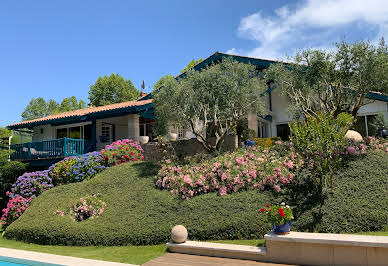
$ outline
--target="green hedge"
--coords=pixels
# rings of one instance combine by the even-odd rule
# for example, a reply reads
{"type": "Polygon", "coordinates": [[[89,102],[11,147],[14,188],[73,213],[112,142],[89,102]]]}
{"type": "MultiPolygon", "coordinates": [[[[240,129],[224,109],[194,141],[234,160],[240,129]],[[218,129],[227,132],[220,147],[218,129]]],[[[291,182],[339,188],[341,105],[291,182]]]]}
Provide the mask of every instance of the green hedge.
{"type": "Polygon", "coordinates": [[[191,239],[242,239],[261,238],[270,228],[263,216],[258,215],[258,209],[266,203],[272,196],[267,193],[259,193],[255,190],[220,197],[214,193],[201,196],[183,202],[167,191],[161,191],[155,188],[153,179],[158,168],[151,164],[144,163],[126,164],[111,168],[97,175],[94,179],[78,183],[56,187],[44,193],[34,200],[28,210],[15,222],[8,227],[5,232],[5,238],[20,240],[42,244],[85,245],[121,245],[125,244],[140,245],[163,243],[169,240],[171,228],[175,225],[182,224],[187,227],[191,239]],[[81,222],[75,222],[67,217],[56,216],[52,213],[58,209],[64,210],[80,198],[95,193],[100,193],[106,205],[104,213],[99,217],[81,222]]]}
{"type": "Polygon", "coordinates": [[[258,210],[266,203],[278,203],[287,198],[290,205],[295,207],[294,211],[296,218],[293,230],[328,232],[350,232],[387,230],[388,214],[386,205],[388,201],[388,157],[386,153],[379,152],[370,154],[350,162],[334,179],[334,189],[326,194],[326,199],[309,194],[308,183],[309,172],[305,171],[299,175],[300,185],[299,192],[288,190],[288,195],[282,195],[275,199],[273,194],[254,190],[231,194],[221,197],[214,193],[203,195],[183,201],[168,192],[155,189],[153,179],[158,168],[149,163],[124,164],[117,167],[113,167],[99,174],[93,179],[79,183],[60,186],[45,192],[32,202],[31,206],[19,219],[6,229],[5,236],[7,238],[42,244],[83,245],[143,245],[163,243],[169,240],[171,228],[178,223],[187,226],[190,239],[204,240],[211,239],[245,239],[260,238],[271,229],[264,216],[258,215],[258,210]],[[59,209],[64,210],[81,198],[99,192],[107,206],[102,216],[82,222],[74,222],[69,217],[54,216],[53,212],[59,209]]]}
{"type": "Polygon", "coordinates": [[[14,184],[19,176],[23,174],[26,170],[26,164],[24,164],[20,162],[14,161],[9,161],[11,162],[6,162],[4,165],[0,166],[0,211],[3,207],[4,209],[9,199],[7,195],[6,197],[6,191],[10,191],[12,184],[14,184]]]}
{"type": "Polygon", "coordinates": [[[340,170],[334,181],[334,189],[328,192],[323,204],[319,204],[319,199],[312,200],[298,203],[304,209],[294,224],[299,230],[339,233],[342,232],[350,233],[372,231],[388,231],[388,213],[387,209],[388,199],[388,156],[386,152],[381,151],[369,153],[367,156],[349,162],[345,168],[340,170]]]}

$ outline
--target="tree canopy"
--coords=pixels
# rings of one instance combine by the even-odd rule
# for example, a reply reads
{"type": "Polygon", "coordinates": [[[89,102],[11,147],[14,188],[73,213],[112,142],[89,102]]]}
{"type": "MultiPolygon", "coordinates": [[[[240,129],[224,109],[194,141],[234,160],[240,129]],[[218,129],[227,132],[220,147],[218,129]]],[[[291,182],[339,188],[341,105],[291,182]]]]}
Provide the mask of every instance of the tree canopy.
{"type": "Polygon", "coordinates": [[[11,152],[8,148],[8,139],[11,135],[11,131],[5,128],[0,127],[0,167],[4,165],[8,160],[9,156],[11,153],[11,152]]]}
{"type": "Polygon", "coordinates": [[[359,109],[364,105],[372,101],[365,97],[369,92],[374,91],[388,94],[388,50],[383,38],[378,46],[363,41],[351,43],[343,42],[336,44],[336,48],[334,52],[320,50],[308,49],[298,52],[291,58],[291,62],[287,64],[280,63],[271,65],[266,72],[266,78],[273,81],[283,94],[287,96],[290,102],[290,109],[295,113],[302,114],[306,116],[315,116],[319,113],[329,113],[335,117],[343,112],[350,113],[355,118],[359,109]]]}
{"type": "Polygon", "coordinates": [[[172,80],[175,78],[171,75],[167,74],[164,76],[163,76],[154,84],[153,89],[155,90],[163,86],[167,83],[168,80],[172,80]]]}
{"type": "Polygon", "coordinates": [[[82,100],[78,101],[76,97],[72,96],[73,97],[64,98],[60,104],[52,99],[48,100],[47,102],[41,97],[31,99],[29,103],[25,108],[22,114],[22,121],[29,120],[39,118],[54,114],[86,108],[86,103],[82,100]]]}
{"type": "Polygon", "coordinates": [[[196,71],[191,69],[187,72],[187,76],[179,80],[172,79],[168,79],[164,85],[164,88],[155,93],[154,100],[154,104],[158,123],[164,123],[164,132],[159,131],[160,134],[166,133],[166,129],[170,126],[182,126],[191,130],[207,151],[212,152],[220,149],[225,136],[235,131],[238,119],[246,118],[249,110],[257,113],[263,111],[262,102],[259,96],[266,88],[266,84],[263,80],[258,78],[255,67],[249,64],[239,63],[228,58],[222,61],[222,63],[210,66],[200,71],[196,71]],[[214,134],[207,134],[210,128],[214,134]],[[216,141],[212,142],[211,137],[215,137],[216,141]]]}
{"type": "Polygon", "coordinates": [[[181,70],[181,74],[182,73],[186,72],[191,69],[197,64],[203,61],[203,59],[201,58],[197,60],[194,59],[188,63],[188,64],[185,68],[181,70]]]}
{"type": "Polygon", "coordinates": [[[93,106],[99,106],[129,101],[135,100],[139,97],[140,93],[135,87],[130,80],[125,80],[121,75],[112,73],[110,76],[98,77],[97,81],[92,85],[90,86],[89,95],[89,100],[93,106]]]}

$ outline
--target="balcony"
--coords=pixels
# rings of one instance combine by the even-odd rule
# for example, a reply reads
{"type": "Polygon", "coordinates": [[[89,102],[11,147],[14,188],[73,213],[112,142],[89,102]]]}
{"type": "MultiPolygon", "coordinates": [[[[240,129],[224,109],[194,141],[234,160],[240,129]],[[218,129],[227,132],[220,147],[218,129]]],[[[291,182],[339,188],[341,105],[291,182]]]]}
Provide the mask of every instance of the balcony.
{"type": "Polygon", "coordinates": [[[10,145],[10,149],[15,151],[10,156],[11,160],[24,161],[42,160],[53,159],[59,159],[71,156],[81,155],[85,153],[85,148],[87,141],[80,139],[62,138],[52,140],[38,141],[20,144],[16,144],[10,145]]]}

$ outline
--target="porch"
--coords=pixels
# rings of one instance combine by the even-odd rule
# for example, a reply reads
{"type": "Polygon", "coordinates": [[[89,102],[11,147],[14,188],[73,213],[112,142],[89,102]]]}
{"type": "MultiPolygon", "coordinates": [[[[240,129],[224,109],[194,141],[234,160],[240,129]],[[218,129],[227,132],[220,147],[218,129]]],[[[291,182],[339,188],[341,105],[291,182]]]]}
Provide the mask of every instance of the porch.
{"type": "Polygon", "coordinates": [[[57,139],[40,141],[36,141],[27,143],[10,145],[10,149],[14,151],[11,155],[11,160],[22,161],[24,162],[38,160],[44,160],[48,159],[53,160],[58,159],[62,159],[66,157],[71,156],[81,155],[85,153],[85,146],[87,146],[87,141],[82,139],[60,138],[62,139],[57,139]]]}

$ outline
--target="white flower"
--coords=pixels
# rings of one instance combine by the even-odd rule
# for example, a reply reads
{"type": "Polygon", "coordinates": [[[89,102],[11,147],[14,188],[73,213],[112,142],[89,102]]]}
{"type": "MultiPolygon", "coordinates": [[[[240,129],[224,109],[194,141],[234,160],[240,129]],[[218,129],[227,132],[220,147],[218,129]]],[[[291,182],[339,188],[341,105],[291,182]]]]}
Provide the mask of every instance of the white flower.
{"type": "Polygon", "coordinates": [[[287,206],[285,207],[289,209],[291,207],[289,205],[285,205],[287,206]]]}
{"type": "Polygon", "coordinates": [[[286,205],[283,201],[280,205],[281,207],[285,207],[286,205]]]}

